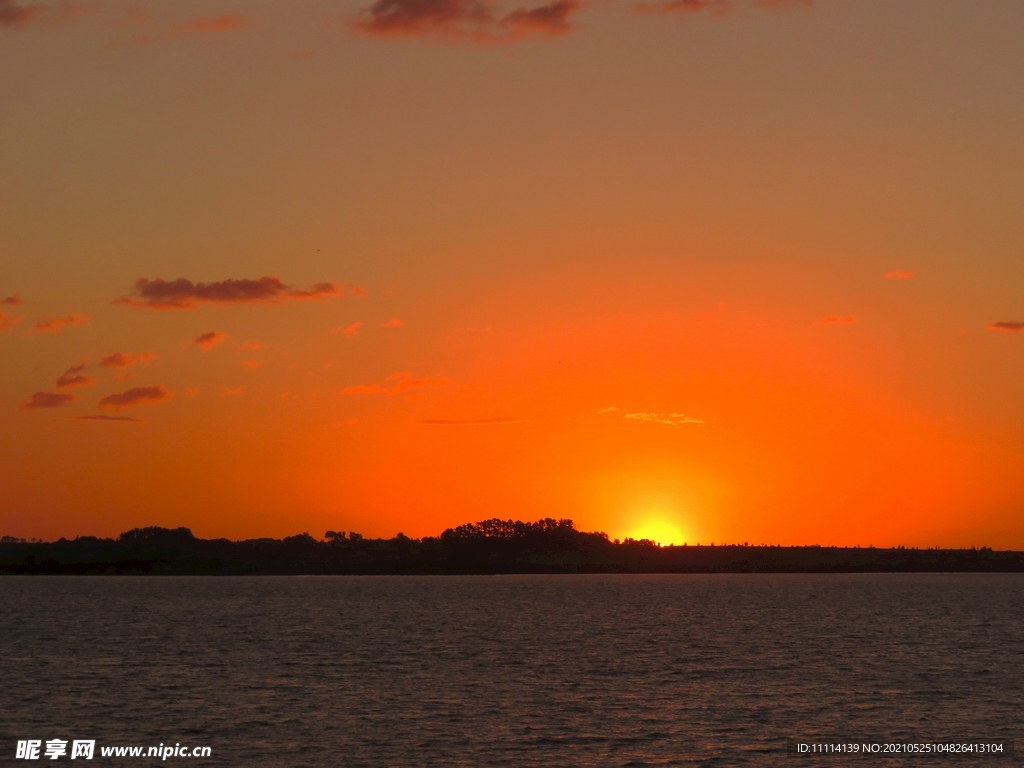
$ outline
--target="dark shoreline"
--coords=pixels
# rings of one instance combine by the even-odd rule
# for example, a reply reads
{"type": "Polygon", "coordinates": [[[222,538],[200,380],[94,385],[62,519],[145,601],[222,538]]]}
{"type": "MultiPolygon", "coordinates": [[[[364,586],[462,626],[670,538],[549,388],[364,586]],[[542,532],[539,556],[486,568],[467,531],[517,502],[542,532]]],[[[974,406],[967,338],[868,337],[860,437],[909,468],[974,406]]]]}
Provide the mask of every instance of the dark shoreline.
{"type": "Polygon", "coordinates": [[[411,575],[607,573],[912,573],[1024,572],[1024,552],[977,549],[853,548],[810,546],[793,547],[733,545],[678,546],[660,547],[649,541],[612,541],[604,534],[577,531],[571,520],[547,520],[530,523],[494,520],[448,529],[440,537],[376,539],[329,531],[324,541],[305,534],[286,538],[239,541],[198,539],[187,529],[144,528],[131,530],[114,539],[87,537],[51,542],[27,542],[5,537],[0,543],[0,574],[102,575],[107,574],[195,575],[411,575]]]}

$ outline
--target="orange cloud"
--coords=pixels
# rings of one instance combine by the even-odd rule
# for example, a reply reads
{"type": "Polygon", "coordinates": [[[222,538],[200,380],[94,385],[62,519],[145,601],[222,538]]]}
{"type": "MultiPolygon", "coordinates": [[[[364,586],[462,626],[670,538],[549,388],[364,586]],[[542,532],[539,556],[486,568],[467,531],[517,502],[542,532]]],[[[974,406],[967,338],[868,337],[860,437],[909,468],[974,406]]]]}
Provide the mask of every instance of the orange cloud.
{"type": "Polygon", "coordinates": [[[133,296],[118,299],[113,303],[155,309],[192,309],[200,302],[221,303],[280,303],[285,299],[309,300],[342,295],[344,288],[352,289],[348,286],[340,287],[332,283],[324,282],[315,284],[308,289],[298,289],[284,283],[277,277],[265,276],[258,279],[230,279],[209,283],[195,283],[182,277],[168,282],[160,278],[153,280],[141,278],[136,281],[133,296]]]}
{"type": "Polygon", "coordinates": [[[904,270],[894,270],[885,274],[885,279],[910,279],[915,276],[915,272],[904,270]]]}
{"type": "Polygon", "coordinates": [[[212,17],[202,18],[191,21],[183,27],[183,31],[191,33],[216,33],[234,30],[246,26],[246,20],[238,16],[229,14],[225,14],[212,17]]]}
{"type": "Polygon", "coordinates": [[[356,335],[363,324],[362,322],[354,322],[346,326],[338,326],[332,329],[331,333],[342,331],[346,337],[350,338],[356,335]]]}
{"type": "Polygon", "coordinates": [[[243,387],[237,387],[233,388],[226,388],[220,392],[222,396],[234,396],[239,394],[243,391],[243,387]]]}
{"type": "Polygon", "coordinates": [[[1014,321],[999,321],[987,326],[987,330],[1007,332],[1016,333],[1024,330],[1024,322],[1014,321]]]}
{"type": "Polygon", "coordinates": [[[728,14],[733,8],[735,4],[732,0],[669,0],[665,2],[649,3],[644,2],[636,3],[633,7],[634,12],[644,14],[686,14],[707,12],[716,17],[722,17],[728,14]]]}
{"type": "Polygon", "coordinates": [[[30,401],[20,406],[22,410],[56,408],[72,402],[77,399],[75,395],[64,393],[36,392],[32,396],[30,401]]]}
{"type": "Polygon", "coordinates": [[[99,414],[94,415],[87,415],[72,417],[76,420],[115,422],[129,422],[142,423],[142,420],[137,418],[121,416],[114,416],[99,414]]]}
{"type": "Polygon", "coordinates": [[[106,396],[99,401],[99,407],[115,410],[150,403],[155,403],[167,400],[172,396],[172,392],[160,385],[142,387],[136,387],[123,392],[106,396]]]}
{"type": "Polygon", "coordinates": [[[154,353],[150,352],[132,353],[121,353],[117,352],[104,357],[99,362],[99,366],[119,368],[127,368],[136,364],[147,365],[158,356],[154,353]]]}
{"type": "Polygon", "coordinates": [[[70,326],[82,326],[88,324],[88,319],[82,314],[76,313],[63,317],[47,316],[38,319],[32,330],[36,332],[42,332],[56,334],[60,332],[63,327],[70,326]]]}
{"type": "Polygon", "coordinates": [[[418,37],[431,36],[443,38],[468,40],[480,44],[494,44],[514,41],[531,35],[558,36],[571,31],[570,19],[582,6],[581,0],[555,0],[533,8],[521,7],[503,15],[498,13],[490,2],[478,0],[377,0],[352,21],[351,28],[360,33],[381,37],[418,37]]]}
{"type": "Polygon", "coordinates": [[[382,328],[392,328],[404,326],[404,322],[401,318],[395,317],[379,325],[382,328]]]}
{"type": "Polygon", "coordinates": [[[196,396],[200,394],[200,389],[196,387],[187,388],[184,393],[186,397],[192,397],[196,396]]]}
{"type": "Polygon", "coordinates": [[[384,380],[389,383],[382,386],[377,384],[361,385],[346,388],[341,391],[342,394],[351,395],[380,394],[396,394],[412,390],[443,385],[447,380],[441,377],[427,377],[417,378],[415,373],[408,372],[393,373],[384,380]]]}
{"type": "Polygon", "coordinates": [[[0,0],[0,27],[12,27],[26,24],[41,15],[45,9],[41,6],[37,5],[25,6],[19,4],[13,0],[0,0]]]}
{"type": "Polygon", "coordinates": [[[58,379],[55,386],[60,389],[88,386],[92,386],[96,381],[92,378],[81,373],[86,368],[86,364],[83,363],[79,365],[71,367],[64,372],[58,379]]]}
{"type": "Polygon", "coordinates": [[[431,419],[422,420],[421,423],[429,425],[483,425],[502,424],[519,423],[520,420],[514,417],[496,417],[492,418],[463,420],[431,419]]]}
{"type": "Polygon", "coordinates": [[[21,316],[7,317],[0,311],[0,331],[6,330],[13,327],[21,322],[23,318],[21,316]]]}
{"type": "Polygon", "coordinates": [[[228,338],[227,333],[212,331],[199,335],[194,341],[204,352],[209,350],[222,343],[228,338]]]}
{"type": "Polygon", "coordinates": [[[23,302],[21,298],[15,295],[12,295],[0,300],[0,304],[11,306],[20,306],[23,302]]]}
{"type": "Polygon", "coordinates": [[[54,24],[76,19],[95,10],[95,4],[82,4],[66,0],[55,6],[49,7],[37,4],[29,5],[23,5],[14,0],[0,0],[0,28],[24,26],[32,22],[39,21],[54,24]]]}
{"type": "Polygon", "coordinates": [[[265,361],[253,360],[242,361],[242,366],[249,369],[254,369],[259,367],[263,365],[265,361]]]}
{"type": "Polygon", "coordinates": [[[636,413],[625,413],[624,417],[629,420],[660,424],[675,427],[687,424],[701,425],[705,424],[704,420],[690,417],[680,413],[650,413],[638,412],[636,413]]]}
{"type": "Polygon", "coordinates": [[[828,316],[817,322],[822,325],[851,325],[856,322],[856,318],[853,316],[828,316]]]}

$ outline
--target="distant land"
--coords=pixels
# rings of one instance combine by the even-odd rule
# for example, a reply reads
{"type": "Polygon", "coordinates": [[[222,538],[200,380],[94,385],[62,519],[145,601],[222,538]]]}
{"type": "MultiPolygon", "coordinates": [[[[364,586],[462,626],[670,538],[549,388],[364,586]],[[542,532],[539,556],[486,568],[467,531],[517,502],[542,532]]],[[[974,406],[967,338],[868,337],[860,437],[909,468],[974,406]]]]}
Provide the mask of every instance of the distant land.
{"type": "Polygon", "coordinates": [[[546,519],[531,523],[493,519],[446,530],[438,537],[413,539],[400,534],[390,539],[367,539],[356,533],[328,531],[322,541],[305,533],[280,540],[267,538],[238,541],[196,538],[188,528],[139,527],[110,540],[87,536],[50,542],[26,541],[7,536],[0,539],[0,574],[296,575],[606,573],[858,573],[881,572],[1024,572],[1024,552],[981,549],[849,548],[814,546],[750,546],[746,545],[660,546],[649,540],[610,540],[605,533],[578,531],[571,519],[546,519]]]}

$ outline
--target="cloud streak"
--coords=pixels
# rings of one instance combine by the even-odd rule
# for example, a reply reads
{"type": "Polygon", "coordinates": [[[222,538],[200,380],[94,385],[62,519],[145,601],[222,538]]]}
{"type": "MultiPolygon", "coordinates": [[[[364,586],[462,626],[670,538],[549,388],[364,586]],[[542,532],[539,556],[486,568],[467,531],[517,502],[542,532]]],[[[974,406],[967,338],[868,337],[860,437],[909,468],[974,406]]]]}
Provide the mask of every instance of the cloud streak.
{"type": "Polygon", "coordinates": [[[136,387],[123,392],[109,395],[99,400],[99,408],[104,409],[119,410],[123,408],[166,401],[172,396],[172,392],[160,385],[152,385],[154,386],[136,387]]]}
{"type": "Polygon", "coordinates": [[[204,352],[212,349],[222,343],[228,338],[228,334],[221,332],[212,331],[201,334],[193,342],[198,345],[204,352]]]}
{"type": "Polygon", "coordinates": [[[105,367],[109,367],[122,369],[131,367],[137,364],[145,366],[158,356],[154,353],[150,352],[132,353],[123,353],[117,352],[104,357],[99,361],[99,365],[105,367]]]}
{"type": "Polygon", "coordinates": [[[346,395],[397,394],[413,390],[445,385],[447,380],[441,377],[418,377],[412,372],[401,372],[387,376],[385,385],[373,384],[357,385],[343,389],[341,393],[346,395]]]}
{"type": "Polygon", "coordinates": [[[111,422],[125,422],[142,423],[143,420],[137,418],[122,416],[114,416],[99,414],[93,415],[84,415],[71,418],[77,420],[111,422]]]}
{"type": "Polygon", "coordinates": [[[987,326],[987,330],[1016,333],[1024,330],[1024,322],[1016,321],[998,321],[987,326]]]}
{"type": "Polygon", "coordinates": [[[47,316],[39,318],[34,325],[32,329],[34,332],[55,334],[59,333],[63,328],[73,326],[83,326],[88,324],[88,320],[84,314],[78,313],[73,314],[61,317],[55,316],[47,316]]]}
{"type": "Polygon", "coordinates": [[[421,421],[422,424],[431,425],[485,425],[506,424],[519,423],[520,419],[513,417],[495,417],[493,418],[471,419],[466,420],[438,419],[426,419],[421,421]]]}
{"type": "Polygon", "coordinates": [[[68,393],[35,392],[29,401],[19,407],[23,410],[48,409],[60,407],[76,400],[76,396],[68,393]]]}
{"type": "Polygon", "coordinates": [[[907,270],[892,270],[884,275],[885,279],[892,279],[905,280],[915,277],[915,273],[907,270]]]}
{"type": "Polygon", "coordinates": [[[660,424],[675,427],[689,424],[700,425],[706,424],[703,420],[687,416],[681,413],[651,413],[639,412],[637,413],[625,413],[624,417],[629,420],[660,424]]]}
{"type": "Polygon", "coordinates": [[[85,375],[81,372],[86,369],[86,363],[68,368],[56,381],[56,388],[63,389],[92,386],[95,382],[93,378],[85,375]]]}
{"type": "Polygon", "coordinates": [[[115,299],[115,304],[154,309],[194,309],[199,303],[230,304],[244,304],[248,303],[279,304],[287,300],[310,300],[342,296],[346,291],[352,295],[359,295],[364,289],[346,284],[338,285],[328,282],[317,283],[307,289],[299,289],[285,283],[276,277],[265,276],[258,279],[230,279],[208,283],[195,283],[183,278],[172,280],[139,278],[136,282],[131,296],[115,299]]]}
{"type": "Polygon", "coordinates": [[[356,33],[379,37],[431,37],[486,45],[508,43],[531,36],[556,37],[572,31],[571,18],[582,6],[581,0],[554,0],[538,6],[517,8],[503,15],[489,0],[377,0],[349,23],[356,33]]]}

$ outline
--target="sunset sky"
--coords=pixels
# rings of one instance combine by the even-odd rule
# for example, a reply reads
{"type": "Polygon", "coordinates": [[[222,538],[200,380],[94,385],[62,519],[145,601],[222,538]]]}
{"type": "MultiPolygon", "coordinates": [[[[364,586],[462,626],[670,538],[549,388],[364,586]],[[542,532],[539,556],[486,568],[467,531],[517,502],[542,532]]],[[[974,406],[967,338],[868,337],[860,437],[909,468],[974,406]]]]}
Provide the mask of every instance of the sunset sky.
{"type": "Polygon", "coordinates": [[[663,542],[1024,547],[1024,5],[1020,1],[884,0],[554,0],[546,4],[480,0],[183,0],[171,4],[130,0],[0,0],[0,534],[45,538],[115,534],[138,525],[188,526],[199,536],[244,538],[342,530],[370,536],[435,535],[448,526],[489,518],[572,517],[580,528],[663,542]]]}

